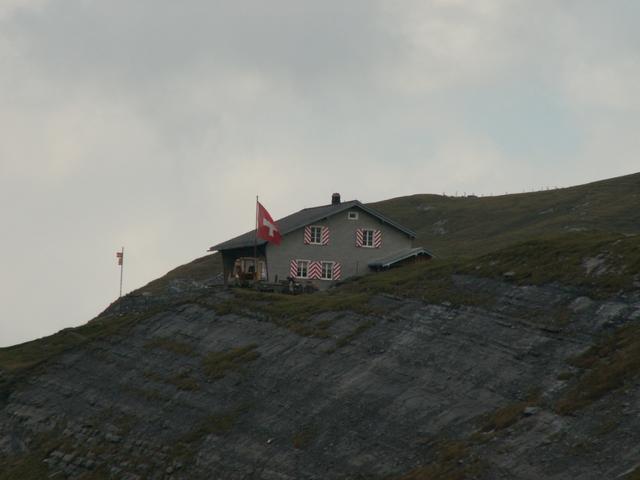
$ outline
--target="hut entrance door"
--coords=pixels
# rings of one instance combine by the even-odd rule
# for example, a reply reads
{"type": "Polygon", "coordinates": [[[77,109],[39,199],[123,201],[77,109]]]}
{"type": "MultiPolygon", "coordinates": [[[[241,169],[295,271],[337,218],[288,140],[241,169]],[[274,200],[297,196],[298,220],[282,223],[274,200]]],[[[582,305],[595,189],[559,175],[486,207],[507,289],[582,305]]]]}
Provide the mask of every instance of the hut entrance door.
{"type": "Polygon", "coordinates": [[[257,258],[257,277],[256,274],[256,260],[252,257],[239,257],[234,264],[234,277],[241,281],[247,281],[256,279],[261,280],[267,280],[267,274],[265,259],[257,258]]]}

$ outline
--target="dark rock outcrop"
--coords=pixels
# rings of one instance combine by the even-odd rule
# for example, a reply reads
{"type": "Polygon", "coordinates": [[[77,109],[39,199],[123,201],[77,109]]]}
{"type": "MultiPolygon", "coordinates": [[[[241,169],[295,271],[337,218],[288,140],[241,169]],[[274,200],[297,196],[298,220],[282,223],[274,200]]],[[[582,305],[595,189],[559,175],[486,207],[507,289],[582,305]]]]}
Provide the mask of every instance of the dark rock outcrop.
{"type": "MultiPolygon", "coordinates": [[[[435,305],[387,296],[374,296],[370,302],[379,313],[326,312],[309,321],[331,322],[329,338],[304,337],[255,313],[216,313],[216,306],[230,299],[228,291],[211,288],[203,300],[160,308],[127,329],[72,349],[39,366],[14,386],[0,407],[0,456],[9,465],[31,462],[56,478],[152,478],[287,479],[399,478],[413,471],[411,478],[450,478],[425,475],[429,472],[458,472],[462,478],[551,479],[613,479],[631,471],[640,461],[640,390],[637,383],[615,391],[572,414],[558,414],[556,403],[576,380],[568,359],[583,352],[604,334],[638,318],[640,299],[635,297],[595,300],[582,297],[574,290],[556,286],[530,287],[460,276],[454,282],[465,291],[484,294],[493,299],[482,306],[435,305]]],[[[144,311],[146,300],[140,299],[134,308],[144,311]]]]}

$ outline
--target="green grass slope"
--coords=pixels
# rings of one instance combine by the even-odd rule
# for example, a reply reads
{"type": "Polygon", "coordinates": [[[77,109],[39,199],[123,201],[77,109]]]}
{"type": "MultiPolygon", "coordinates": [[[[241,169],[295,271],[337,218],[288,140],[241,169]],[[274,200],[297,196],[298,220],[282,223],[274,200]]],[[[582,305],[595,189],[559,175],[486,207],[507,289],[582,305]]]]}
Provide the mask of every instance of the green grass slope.
{"type": "MultiPolygon", "coordinates": [[[[516,243],[544,237],[557,236],[573,232],[597,230],[612,233],[632,234],[640,233],[640,173],[568,188],[530,193],[505,195],[492,197],[451,197],[429,194],[421,194],[396,198],[370,204],[374,208],[418,233],[417,243],[430,249],[439,257],[475,256],[497,250],[516,243]]],[[[180,266],[143,287],[139,291],[162,292],[172,280],[183,279],[205,281],[222,270],[220,255],[213,254],[201,257],[187,264],[180,266]]]]}
{"type": "Polygon", "coordinates": [[[163,276],[150,282],[146,285],[135,292],[141,291],[156,293],[164,292],[171,281],[175,280],[186,279],[197,282],[205,282],[216,276],[218,273],[222,272],[222,263],[220,255],[216,254],[210,254],[198,258],[188,263],[175,268],[163,276]]]}
{"type": "Polygon", "coordinates": [[[417,243],[431,249],[437,256],[452,257],[475,255],[490,252],[514,243],[540,237],[580,231],[596,230],[619,233],[640,233],[640,173],[573,187],[546,191],[489,197],[448,197],[439,195],[423,194],[396,198],[371,204],[376,209],[393,219],[415,230],[418,235],[417,243]]]}

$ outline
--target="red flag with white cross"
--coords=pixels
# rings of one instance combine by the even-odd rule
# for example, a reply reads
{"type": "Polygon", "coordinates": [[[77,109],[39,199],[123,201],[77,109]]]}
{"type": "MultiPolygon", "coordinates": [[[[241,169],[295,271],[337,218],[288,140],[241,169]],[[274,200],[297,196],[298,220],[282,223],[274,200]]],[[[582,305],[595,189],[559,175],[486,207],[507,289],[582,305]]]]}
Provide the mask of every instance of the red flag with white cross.
{"type": "Polygon", "coordinates": [[[258,201],[258,222],[257,237],[277,245],[281,244],[281,235],[280,230],[276,222],[272,218],[266,209],[258,201]]]}

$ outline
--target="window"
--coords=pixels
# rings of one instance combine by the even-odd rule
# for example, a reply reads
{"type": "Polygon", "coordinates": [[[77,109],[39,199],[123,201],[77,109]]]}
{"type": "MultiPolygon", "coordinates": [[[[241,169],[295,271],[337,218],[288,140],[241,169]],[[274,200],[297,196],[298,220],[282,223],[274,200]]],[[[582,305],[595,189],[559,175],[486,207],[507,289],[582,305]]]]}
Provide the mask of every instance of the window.
{"type": "Polygon", "coordinates": [[[305,260],[298,260],[297,263],[297,268],[296,277],[301,278],[307,278],[308,276],[308,271],[309,261],[305,260]]]}
{"type": "Polygon", "coordinates": [[[322,244],[322,227],[320,226],[311,226],[310,229],[310,243],[313,244],[322,244]]]}
{"type": "Polygon", "coordinates": [[[347,216],[348,220],[357,220],[358,218],[358,212],[353,211],[349,211],[347,216]]]}
{"type": "Polygon", "coordinates": [[[374,230],[364,229],[362,232],[362,246],[365,247],[374,247],[374,230]]]}
{"type": "Polygon", "coordinates": [[[328,280],[332,280],[333,278],[333,270],[334,262],[321,262],[321,279],[328,280]]]}

